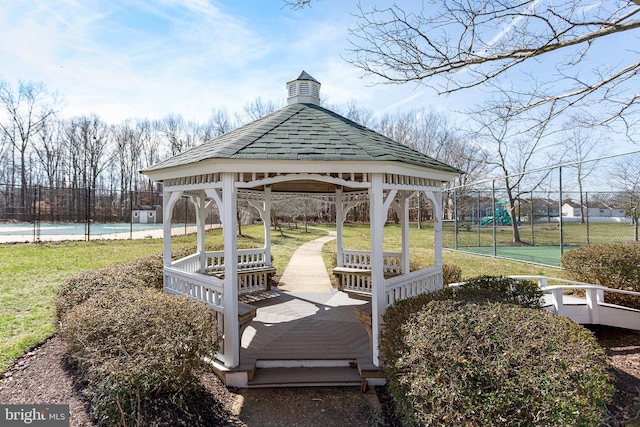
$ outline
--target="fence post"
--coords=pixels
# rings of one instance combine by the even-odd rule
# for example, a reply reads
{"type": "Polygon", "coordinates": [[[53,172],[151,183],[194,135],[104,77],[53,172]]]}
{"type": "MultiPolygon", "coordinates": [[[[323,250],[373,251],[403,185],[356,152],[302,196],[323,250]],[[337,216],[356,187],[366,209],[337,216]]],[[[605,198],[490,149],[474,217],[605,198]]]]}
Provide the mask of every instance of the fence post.
{"type": "Polygon", "coordinates": [[[133,190],[130,190],[130,198],[129,202],[130,208],[130,234],[129,239],[132,240],[133,222],[133,190]]]}
{"type": "Polygon", "coordinates": [[[585,196],[586,214],[586,234],[587,246],[591,245],[590,244],[590,232],[589,211],[588,192],[585,192],[585,196]]]}
{"type": "Polygon", "coordinates": [[[534,210],[534,203],[533,190],[530,194],[530,208],[531,206],[530,212],[531,232],[531,246],[535,246],[535,242],[534,233],[535,233],[534,228],[535,217],[534,210]]]}
{"type": "Polygon", "coordinates": [[[590,312],[590,319],[592,324],[600,324],[599,315],[598,292],[598,288],[590,288],[586,290],[586,302],[590,312]]]}
{"type": "Polygon", "coordinates": [[[481,223],[482,219],[481,218],[480,197],[480,192],[478,189],[477,194],[477,216],[478,214],[477,221],[477,246],[481,248],[481,223]]]}
{"type": "Polygon", "coordinates": [[[492,223],[493,245],[493,256],[497,258],[497,237],[496,214],[496,209],[495,186],[495,180],[492,180],[492,219],[493,217],[492,223]]]}
{"type": "Polygon", "coordinates": [[[559,182],[558,180],[559,188],[559,227],[560,253],[560,257],[562,257],[564,249],[563,222],[562,207],[563,203],[562,182],[562,166],[558,166],[559,174],[559,182]]]}
{"type": "Polygon", "coordinates": [[[457,190],[453,189],[454,215],[454,246],[457,251],[458,249],[458,215],[457,194],[457,190]]]}
{"type": "Polygon", "coordinates": [[[90,241],[90,220],[91,216],[90,211],[91,207],[90,206],[91,201],[90,188],[86,186],[86,198],[85,196],[86,204],[86,214],[85,212],[86,219],[85,217],[86,223],[86,241],[90,241]]]}

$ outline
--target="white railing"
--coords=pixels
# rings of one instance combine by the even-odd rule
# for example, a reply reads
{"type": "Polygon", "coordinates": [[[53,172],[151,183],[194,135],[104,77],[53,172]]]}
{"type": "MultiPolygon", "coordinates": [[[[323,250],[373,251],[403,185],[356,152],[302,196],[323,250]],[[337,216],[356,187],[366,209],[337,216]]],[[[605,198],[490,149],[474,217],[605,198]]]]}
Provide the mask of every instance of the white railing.
{"type": "Polygon", "coordinates": [[[442,266],[432,266],[427,268],[401,275],[393,277],[385,281],[386,306],[388,306],[397,301],[426,293],[430,293],[442,289],[442,266]]]}
{"type": "MultiPolygon", "coordinates": [[[[238,257],[238,270],[261,267],[270,265],[270,261],[267,263],[265,251],[262,247],[255,249],[241,249],[237,251],[238,257]]],[[[224,260],[224,251],[215,251],[213,252],[206,252],[206,266],[205,268],[207,272],[223,272],[225,267],[224,260]]]]}
{"type": "Polygon", "coordinates": [[[200,259],[198,254],[196,253],[172,262],[171,266],[180,270],[190,272],[198,272],[200,269],[200,259]]]}
{"type": "Polygon", "coordinates": [[[372,287],[371,282],[371,270],[361,269],[361,272],[348,272],[340,273],[340,286],[341,290],[345,291],[349,291],[362,293],[371,294],[372,287]]]}
{"type": "MultiPolygon", "coordinates": [[[[244,249],[238,250],[238,262],[237,266],[238,278],[238,292],[241,294],[267,290],[270,286],[270,277],[275,273],[275,269],[266,262],[266,254],[263,248],[256,249],[244,249]]],[[[224,251],[211,251],[205,253],[206,258],[204,271],[201,270],[199,253],[193,254],[173,262],[169,271],[179,271],[204,276],[199,280],[203,283],[209,283],[207,277],[215,276],[216,280],[221,282],[224,275],[225,266],[224,261],[224,251]]],[[[195,276],[190,276],[193,281],[195,276]]]]}
{"type": "Polygon", "coordinates": [[[164,266],[164,289],[166,292],[178,295],[185,295],[191,298],[204,302],[212,309],[220,313],[224,312],[223,303],[223,280],[194,272],[184,271],[177,268],[164,266]]]}
{"type": "MultiPolygon", "coordinates": [[[[343,253],[342,267],[351,268],[355,268],[367,270],[371,270],[371,255],[370,251],[362,250],[344,250],[343,253]]],[[[383,269],[384,273],[401,274],[401,264],[402,254],[398,252],[383,252],[383,261],[384,265],[383,269]]]]}
{"type": "MultiPolygon", "coordinates": [[[[185,271],[177,268],[164,266],[164,288],[165,292],[177,295],[183,295],[196,300],[202,301],[209,307],[215,311],[218,329],[222,335],[224,331],[223,281],[224,280],[215,277],[202,274],[195,272],[185,271]]],[[[218,360],[223,358],[223,353],[224,345],[221,345],[217,356],[218,360]]],[[[192,255],[181,260],[187,260],[194,256],[192,255]]],[[[192,263],[186,262],[182,265],[192,265],[192,263]]]]}
{"type": "MultiPolygon", "coordinates": [[[[257,249],[241,249],[237,251],[238,255],[238,270],[267,266],[271,263],[266,261],[265,249],[259,248],[257,249]]],[[[208,272],[220,272],[224,271],[224,251],[210,251],[206,253],[206,259],[205,270],[208,272]]],[[[172,262],[172,267],[185,271],[192,272],[200,272],[200,261],[199,254],[196,253],[172,262]]]]}
{"type": "Polygon", "coordinates": [[[545,294],[545,309],[559,315],[568,317],[580,324],[598,324],[636,330],[640,330],[640,310],[624,306],[606,303],[604,297],[605,293],[615,293],[636,296],[640,298],[640,292],[625,291],[587,283],[563,279],[540,276],[508,276],[515,279],[535,280],[545,294]],[[577,290],[584,292],[585,298],[569,295],[564,292],[577,290]],[[549,283],[562,283],[562,285],[549,285],[549,283]]]}

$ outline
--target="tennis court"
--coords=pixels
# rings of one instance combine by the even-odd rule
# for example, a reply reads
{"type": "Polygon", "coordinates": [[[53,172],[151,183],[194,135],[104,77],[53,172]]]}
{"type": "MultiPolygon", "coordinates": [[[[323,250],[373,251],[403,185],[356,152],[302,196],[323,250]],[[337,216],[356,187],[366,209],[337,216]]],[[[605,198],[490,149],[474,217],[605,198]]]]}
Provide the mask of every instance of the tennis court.
{"type": "MultiPolygon", "coordinates": [[[[490,246],[478,247],[458,247],[457,251],[489,256],[494,256],[502,258],[521,261],[548,266],[560,267],[561,250],[559,246],[500,246],[496,247],[494,253],[494,248],[490,246]]],[[[570,246],[564,245],[563,251],[564,253],[578,246],[570,246]]]]}
{"type": "MultiPolygon", "coordinates": [[[[38,224],[26,223],[8,223],[0,225],[0,243],[3,243],[74,240],[78,241],[100,239],[128,239],[157,238],[162,237],[163,229],[163,224],[117,223],[92,223],[87,227],[87,223],[42,223],[38,224]]],[[[195,224],[173,224],[172,229],[172,235],[188,234],[196,231],[195,224]]]]}

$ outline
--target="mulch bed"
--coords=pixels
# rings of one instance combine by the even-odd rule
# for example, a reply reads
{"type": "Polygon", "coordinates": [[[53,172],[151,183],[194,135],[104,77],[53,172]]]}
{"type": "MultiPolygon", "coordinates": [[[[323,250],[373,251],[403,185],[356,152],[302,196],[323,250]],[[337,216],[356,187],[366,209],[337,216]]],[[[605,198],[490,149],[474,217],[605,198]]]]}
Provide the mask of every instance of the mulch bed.
{"type": "MultiPolygon", "coordinates": [[[[2,376],[0,386],[0,404],[25,403],[69,404],[71,413],[70,425],[74,427],[94,426],[80,391],[82,386],[65,356],[65,346],[57,337],[53,337],[24,356],[2,376]]],[[[606,348],[611,361],[611,373],[615,382],[616,392],[613,400],[607,407],[610,415],[607,424],[611,426],[640,425],[640,333],[607,327],[590,327],[601,345],[606,348]],[[635,420],[633,424],[625,424],[631,420],[635,420]]],[[[233,411],[238,398],[238,391],[227,389],[215,375],[209,374],[202,378],[202,389],[180,408],[168,399],[147,410],[157,425],[186,426],[247,426],[233,411]]],[[[384,388],[376,388],[383,409],[386,425],[399,425],[393,411],[393,406],[384,388]]],[[[270,410],[277,411],[277,407],[270,410]]]]}

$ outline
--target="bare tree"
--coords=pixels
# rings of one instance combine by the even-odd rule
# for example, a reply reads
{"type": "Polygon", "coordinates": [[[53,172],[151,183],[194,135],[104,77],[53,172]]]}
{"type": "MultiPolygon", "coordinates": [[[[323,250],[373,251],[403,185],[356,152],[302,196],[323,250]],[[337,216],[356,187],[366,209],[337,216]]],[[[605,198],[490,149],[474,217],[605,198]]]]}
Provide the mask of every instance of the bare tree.
{"type": "MultiPolygon", "coordinates": [[[[584,181],[595,169],[598,163],[597,160],[586,161],[592,159],[599,157],[602,153],[601,149],[600,138],[591,136],[583,128],[570,125],[562,137],[562,143],[566,149],[565,161],[570,162],[569,167],[573,168],[576,172],[576,179],[578,185],[581,223],[585,223],[585,205],[583,187],[584,189],[584,181]]],[[[569,123],[579,123],[577,120],[569,123]]]]}
{"type": "Polygon", "coordinates": [[[185,143],[182,137],[182,130],[184,126],[184,120],[181,115],[170,114],[155,122],[154,123],[156,131],[166,138],[171,155],[175,155],[183,151],[185,143]]]}
{"type": "Polygon", "coordinates": [[[117,159],[119,167],[120,191],[123,201],[122,205],[125,206],[124,200],[130,192],[137,189],[138,170],[141,166],[142,153],[145,141],[145,134],[151,130],[148,122],[138,123],[132,120],[128,120],[112,128],[115,152],[114,157],[117,159]]]}
{"type": "Polygon", "coordinates": [[[636,153],[627,156],[623,156],[611,170],[611,181],[618,183],[626,197],[625,208],[632,221],[635,229],[635,240],[639,241],[639,232],[640,206],[640,154],[636,153]]]}
{"type": "Polygon", "coordinates": [[[34,147],[38,160],[46,177],[49,188],[56,188],[60,184],[63,167],[65,160],[66,150],[62,135],[63,130],[61,121],[50,121],[39,130],[34,147]]]}
{"type": "Polygon", "coordinates": [[[19,158],[20,189],[20,208],[26,208],[26,195],[29,172],[27,166],[32,140],[52,116],[56,113],[59,103],[57,95],[49,92],[42,82],[20,81],[15,89],[5,81],[0,79],[0,108],[4,114],[0,119],[0,131],[4,140],[8,142],[17,153],[19,158]]]}
{"type": "Polygon", "coordinates": [[[511,220],[513,243],[522,243],[519,232],[516,204],[521,195],[520,189],[522,184],[527,188],[526,193],[530,192],[539,187],[551,170],[542,168],[543,164],[549,160],[544,158],[548,148],[545,144],[550,131],[543,124],[549,124],[549,117],[526,117],[514,111],[513,106],[503,99],[498,101],[485,103],[482,109],[469,113],[475,125],[473,135],[479,144],[488,152],[487,165],[498,170],[503,181],[508,201],[509,216],[511,220]]]}
{"type": "Polygon", "coordinates": [[[259,97],[251,102],[245,105],[244,108],[245,118],[239,118],[238,122],[244,123],[248,123],[259,119],[278,110],[279,106],[272,101],[264,101],[259,97]]]}
{"type": "Polygon", "coordinates": [[[109,137],[107,125],[95,114],[91,114],[84,116],[78,116],[73,118],[67,122],[65,132],[65,137],[70,148],[73,154],[72,156],[73,166],[77,175],[75,182],[76,188],[96,188],[99,175],[103,171],[110,159],[107,155],[109,151],[109,137]]]}
{"type": "Polygon", "coordinates": [[[216,137],[224,134],[238,127],[232,122],[226,109],[214,109],[211,113],[207,122],[207,127],[211,128],[211,137],[216,137]]]}
{"type": "Polygon", "coordinates": [[[465,173],[457,178],[453,185],[458,186],[482,177],[486,172],[486,152],[473,139],[463,135],[458,126],[450,120],[446,114],[422,109],[423,110],[412,110],[394,115],[386,114],[378,121],[375,127],[379,132],[400,143],[461,170],[465,173]]]}
{"type": "MultiPolygon", "coordinates": [[[[584,106],[599,103],[593,110],[596,122],[607,122],[620,118],[627,127],[637,124],[638,100],[637,84],[640,64],[633,42],[622,43],[615,37],[623,33],[632,34],[640,27],[640,1],[622,0],[591,2],[578,0],[505,2],[498,0],[448,0],[431,2],[417,1],[383,8],[358,6],[354,14],[357,20],[350,32],[351,50],[346,60],[368,74],[380,77],[383,82],[394,83],[416,82],[433,88],[442,94],[483,85],[505,75],[525,79],[513,93],[528,93],[517,108],[525,109],[552,104],[557,115],[574,106],[584,106]],[[550,60],[543,73],[531,73],[540,60],[550,60]],[[541,77],[545,79],[535,88],[528,88],[526,81],[541,77]],[[596,48],[607,42],[608,57],[604,58],[596,48]]],[[[285,1],[291,8],[302,8],[311,4],[309,0],[285,1]]]]}

